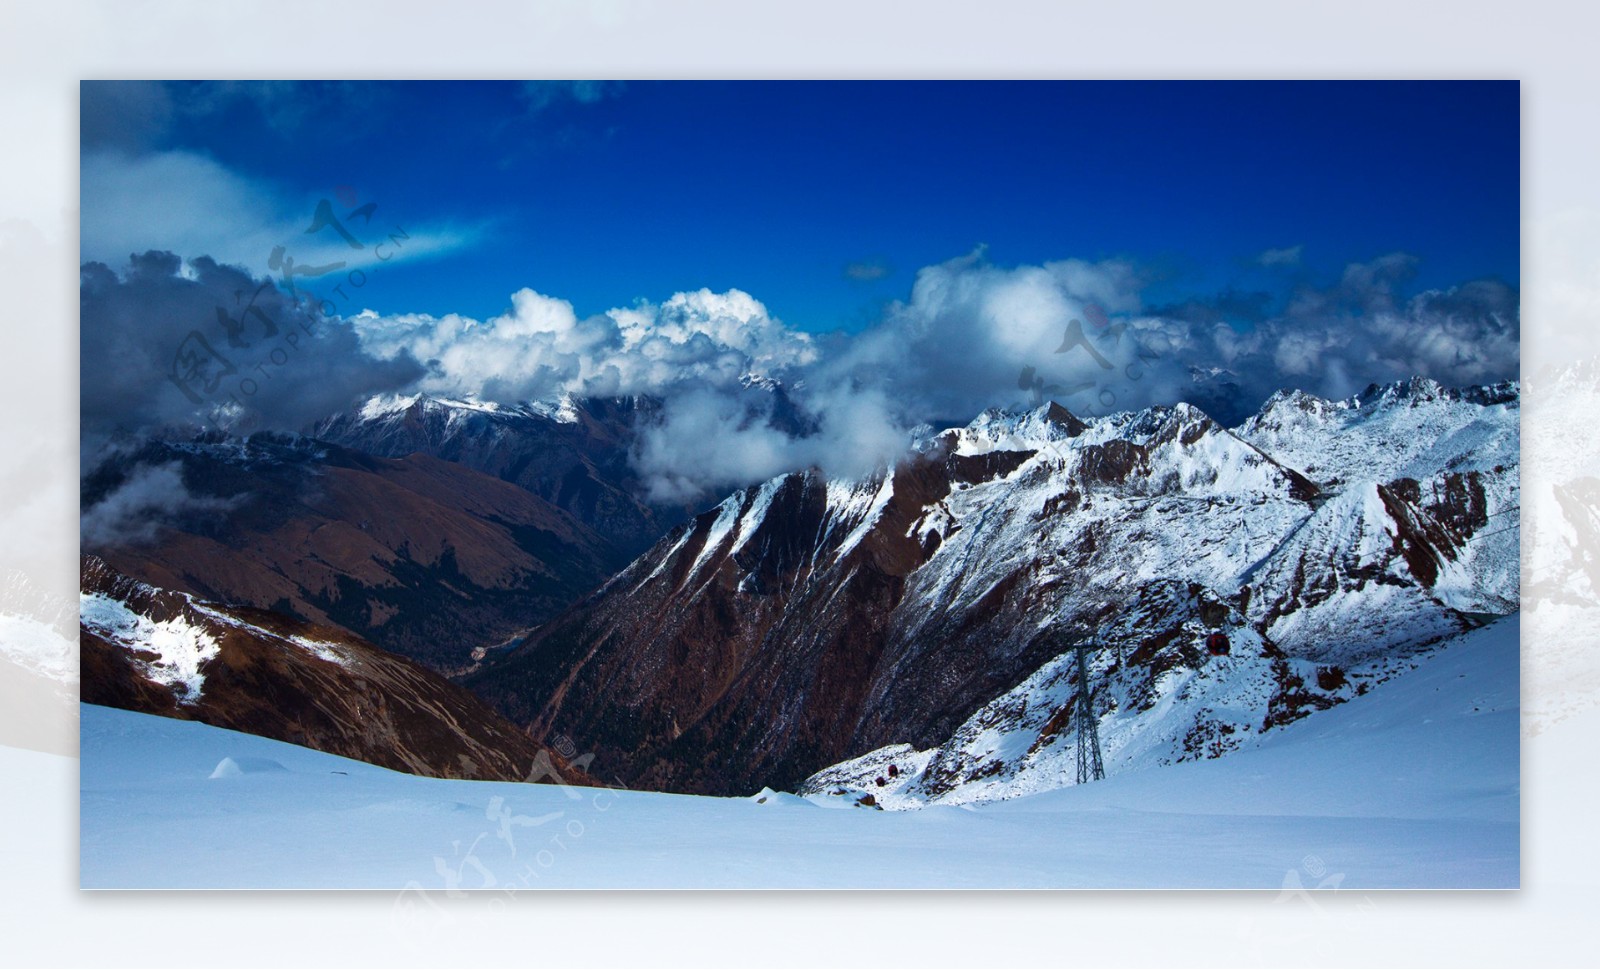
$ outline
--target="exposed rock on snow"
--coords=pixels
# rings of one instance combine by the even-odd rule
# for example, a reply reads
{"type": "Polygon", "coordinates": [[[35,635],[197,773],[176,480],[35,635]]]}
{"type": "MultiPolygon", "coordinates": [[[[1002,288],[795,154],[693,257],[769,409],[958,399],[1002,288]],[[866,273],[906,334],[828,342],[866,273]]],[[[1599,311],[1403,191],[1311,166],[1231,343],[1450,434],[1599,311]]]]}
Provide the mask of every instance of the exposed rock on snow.
{"type": "Polygon", "coordinates": [[[794,473],[742,491],[671,533],[594,595],[476,676],[470,684],[535,733],[582,737],[633,785],[726,794],[796,786],[823,767],[903,744],[927,763],[883,786],[867,776],[874,799],[986,799],[1066,784],[1058,716],[1074,690],[1063,657],[1080,640],[1100,645],[1091,669],[1108,770],[1210,757],[1351,696],[1403,668],[1431,643],[1517,606],[1515,514],[1519,488],[1516,384],[1453,391],[1415,380],[1335,403],[1284,393],[1234,432],[1185,403],[1083,422],[1054,403],[1027,413],[986,412],[967,427],[934,434],[893,470],[855,482],[794,473]],[[1234,642],[1230,657],[1208,657],[1202,641],[1220,629],[1234,642]]]}

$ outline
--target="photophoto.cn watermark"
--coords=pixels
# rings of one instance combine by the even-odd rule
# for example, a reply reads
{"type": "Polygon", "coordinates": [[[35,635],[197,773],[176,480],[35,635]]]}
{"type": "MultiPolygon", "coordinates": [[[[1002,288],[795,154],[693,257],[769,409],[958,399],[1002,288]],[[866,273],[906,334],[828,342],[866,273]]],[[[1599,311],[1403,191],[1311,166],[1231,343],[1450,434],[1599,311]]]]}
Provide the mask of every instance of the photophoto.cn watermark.
{"type": "MultiPolygon", "coordinates": [[[[195,406],[203,410],[205,422],[224,432],[236,426],[255,398],[269,388],[277,375],[310,350],[321,325],[352,308],[351,299],[370,282],[369,272],[342,259],[319,265],[298,261],[286,245],[278,245],[268,255],[268,267],[279,278],[261,283],[251,292],[237,291],[233,305],[216,305],[213,326],[191,329],[176,348],[165,377],[195,406]],[[270,292],[289,305],[291,321],[275,319],[262,298],[270,292]],[[302,288],[302,279],[334,283],[324,297],[302,288]]],[[[316,236],[332,232],[351,250],[367,253],[379,264],[393,259],[411,237],[402,227],[376,232],[372,225],[377,203],[361,203],[354,190],[342,185],[334,193],[345,213],[342,218],[329,198],[319,200],[302,235],[316,236]],[[357,225],[374,242],[363,242],[350,227],[357,225]]]]}
{"type": "Polygon", "coordinates": [[[1027,365],[1020,370],[1017,386],[1030,394],[1030,407],[1040,407],[1048,400],[1057,400],[1082,417],[1099,417],[1115,413],[1127,393],[1119,397],[1116,389],[1123,380],[1133,385],[1145,380],[1154,365],[1170,356],[1174,348],[1171,339],[1161,330],[1142,332],[1123,322],[1112,322],[1105,310],[1097,304],[1087,304],[1082,315],[1088,319],[1087,330],[1082,319],[1074,317],[1067,322],[1062,341],[1053,353],[1075,358],[1083,355],[1094,368],[1092,378],[1065,384],[1047,382],[1035,366],[1027,365]],[[1131,343],[1134,358],[1119,367],[1102,348],[1109,348],[1113,355],[1122,349],[1124,337],[1131,343]]]}
{"type": "MultiPolygon", "coordinates": [[[[431,853],[432,878],[428,883],[414,878],[403,887],[394,907],[396,919],[425,910],[448,916],[445,901],[487,897],[489,909],[498,909],[523,889],[536,889],[597,831],[603,829],[603,817],[612,808],[618,791],[627,789],[620,779],[605,787],[589,788],[573,785],[561,773],[546,750],[539,751],[523,783],[542,786],[540,791],[560,791],[560,810],[524,814],[505,793],[491,796],[483,811],[483,823],[472,839],[452,839],[446,851],[431,853]]],[[[573,769],[591,773],[595,754],[590,752],[579,755],[570,737],[559,735],[549,745],[573,769]]]]}
{"type": "Polygon", "coordinates": [[[1264,965],[1274,965],[1274,955],[1288,951],[1313,952],[1327,947],[1329,940],[1361,931],[1378,908],[1372,897],[1343,888],[1347,873],[1333,870],[1318,854],[1304,855],[1297,866],[1286,867],[1278,893],[1271,898],[1270,906],[1309,915],[1312,919],[1284,919],[1254,911],[1238,925],[1239,939],[1251,947],[1254,959],[1264,965]]]}

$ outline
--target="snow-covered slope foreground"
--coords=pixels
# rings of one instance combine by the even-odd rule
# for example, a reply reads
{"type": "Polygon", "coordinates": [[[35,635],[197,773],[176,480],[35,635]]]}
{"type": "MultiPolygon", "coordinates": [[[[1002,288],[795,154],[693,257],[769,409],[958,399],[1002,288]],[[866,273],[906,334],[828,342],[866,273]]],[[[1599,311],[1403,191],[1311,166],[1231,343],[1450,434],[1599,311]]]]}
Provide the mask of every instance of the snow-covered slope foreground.
{"type": "Polygon", "coordinates": [[[1100,782],[978,807],[933,807],[917,812],[874,812],[826,795],[810,799],[770,792],[747,798],[718,798],[557,786],[424,779],[209,726],[86,705],[82,718],[81,878],[83,887],[371,887],[439,894],[470,888],[627,887],[921,887],[925,886],[1106,887],[1514,887],[1519,883],[1517,626],[1510,618],[1450,641],[1411,670],[1334,709],[1289,726],[1226,758],[1124,773],[1100,782]]]}

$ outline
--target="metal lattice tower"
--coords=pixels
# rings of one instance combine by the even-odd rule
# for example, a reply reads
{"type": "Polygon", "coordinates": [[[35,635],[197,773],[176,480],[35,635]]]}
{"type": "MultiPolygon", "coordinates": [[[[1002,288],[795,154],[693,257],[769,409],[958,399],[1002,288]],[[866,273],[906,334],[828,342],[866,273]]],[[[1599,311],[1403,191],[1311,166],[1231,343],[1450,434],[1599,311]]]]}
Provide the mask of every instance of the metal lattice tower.
{"type": "Polygon", "coordinates": [[[1074,719],[1077,743],[1077,783],[1082,784],[1089,781],[1101,780],[1105,777],[1096,719],[1093,712],[1092,695],[1089,684],[1087,656],[1091,646],[1080,644],[1075,647],[1079,686],[1077,707],[1074,719]]]}

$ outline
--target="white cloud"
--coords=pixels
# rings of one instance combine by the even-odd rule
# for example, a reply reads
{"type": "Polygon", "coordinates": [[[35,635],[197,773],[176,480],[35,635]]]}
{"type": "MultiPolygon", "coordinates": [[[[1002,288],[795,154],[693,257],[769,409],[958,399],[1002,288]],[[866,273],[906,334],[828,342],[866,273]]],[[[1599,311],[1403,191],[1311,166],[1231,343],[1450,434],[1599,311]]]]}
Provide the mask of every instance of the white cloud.
{"type": "Polygon", "coordinates": [[[1189,400],[1228,423],[1239,420],[1273,391],[1288,385],[1339,398],[1371,383],[1423,374],[1453,384],[1514,377],[1519,325],[1514,290],[1484,281],[1403,298],[1399,289],[1414,271],[1415,259],[1400,253],[1348,266],[1332,286],[1297,290],[1282,313],[1257,323],[1230,323],[1228,313],[1200,314],[1203,324],[1147,312],[1141,307],[1141,278],[1128,262],[1067,260],[1008,268],[991,265],[980,251],[920,270],[908,300],[893,305],[878,324],[859,334],[814,339],[789,330],[748,293],[700,290],[580,320],[568,302],[526,290],[515,295],[509,312],[483,322],[457,317],[358,317],[364,347],[381,356],[407,351],[430,366],[423,390],[501,400],[570,394],[648,394],[664,399],[658,421],[642,433],[633,459],[656,500],[686,500],[806,467],[853,475],[882,465],[904,450],[911,426],[930,419],[966,420],[985,407],[1053,398],[1084,416],[1189,400]],[[787,390],[784,399],[744,386],[748,375],[779,377],[787,390]],[[779,413],[791,402],[799,417],[779,413]]]}
{"type": "Polygon", "coordinates": [[[1224,293],[1209,313],[1204,300],[1191,302],[1184,320],[1146,311],[1141,306],[1142,281],[1134,267],[1122,262],[1063,261],[1005,269],[988,264],[981,251],[921,270],[908,302],[895,305],[882,322],[838,350],[819,370],[850,375],[859,385],[892,388],[903,415],[962,420],[984,407],[1051,398],[1085,415],[1189,400],[1228,423],[1240,419],[1279,387],[1294,386],[1330,397],[1347,396],[1371,383],[1425,375],[1449,384],[1477,383],[1516,377],[1520,326],[1517,291],[1496,281],[1476,281],[1406,297],[1402,289],[1415,274],[1417,259],[1402,252],[1348,265],[1333,285],[1296,289],[1280,313],[1241,320],[1224,293]]]}
{"type": "Polygon", "coordinates": [[[1025,365],[1048,371],[1051,384],[1089,380],[1101,368],[1088,354],[1057,354],[1074,319],[1089,333],[1099,335],[1094,323],[1105,315],[1138,309],[1138,281],[1131,265],[1117,261],[1093,263],[1072,259],[1009,269],[988,264],[981,251],[920,270],[908,301],[893,305],[880,323],[852,340],[823,369],[834,376],[848,375],[857,385],[883,387],[898,398],[908,416],[920,420],[973,414],[984,407],[1016,401],[1018,374],[1025,365]]]}
{"type": "Polygon", "coordinates": [[[799,436],[780,426],[772,410],[783,401],[764,394],[692,389],[667,399],[658,421],[643,429],[633,459],[653,501],[682,502],[768,479],[787,472],[816,468],[828,476],[857,477],[887,466],[906,450],[911,438],[899,414],[880,390],[837,386],[805,396],[804,405],[812,426],[799,436]]]}
{"type": "Polygon", "coordinates": [[[861,387],[840,374],[821,371],[818,343],[809,335],[790,330],[759,301],[744,291],[695,290],[581,319],[569,302],[525,289],[513,295],[509,311],[484,321],[458,316],[360,314],[351,321],[366,351],[385,360],[411,354],[430,369],[417,388],[430,393],[504,401],[548,399],[563,393],[581,396],[646,395],[662,399],[662,410],[641,434],[633,457],[653,499],[683,502],[813,465],[838,474],[857,474],[882,465],[905,448],[906,426],[881,387],[861,387]],[[785,391],[773,393],[762,378],[781,379],[785,391]]]}
{"type": "MultiPolygon", "coordinates": [[[[352,270],[432,257],[476,244],[485,232],[482,226],[411,225],[379,204],[369,218],[357,216],[345,227],[365,248],[354,249],[331,228],[307,236],[319,199],[291,197],[287,191],[240,175],[206,156],[180,150],[131,156],[115,150],[85,152],[81,164],[82,237],[80,259],[120,267],[131,254],[155,250],[170,251],[187,260],[207,255],[224,264],[242,266],[255,274],[283,276],[269,265],[274,248],[280,247],[301,266],[318,267],[344,263],[335,275],[300,278],[304,287],[316,291],[321,281],[336,281],[352,270]],[[405,237],[384,247],[385,260],[380,260],[378,247],[398,229],[405,237]]],[[[349,215],[337,200],[329,199],[339,219],[349,215]]]]}
{"type": "Polygon", "coordinates": [[[525,289],[513,295],[509,311],[484,321],[453,315],[439,317],[423,314],[381,316],[368,312],[352,318],[366,350],[386,360],[407,352],[431,368],[420,387],[428,392],[500,400],[546,399],[561,394],[612,396],[642,394],[665,395],[682,386],[733,387],[744,375],[769,376],[792,373],[817,359],[811,336],[789,330],[750,295],[738,290],[716,293],[706,290],[675,294],[662,304],[646,303],[580,319],[569,302],[525,289]]]}
{"type": "MultiPolygon", "coordinates": [[[[1230,295],[1186,304],[1183,319],[1143,307],[1141,274],[1128,262],[1066,260],[1007,268],[989,264],[981,250],[919,271],[910,294],[864,332],[816,337],[791,330],[746,292],[697,290],[581,318],[567,300],[525,288],[512,295],[507,311],[493,317],[359,314],[327,328],[326,353],[276,373],[285,382],[271,410],[260,404],[263,425],[286,426],[306,408],[356,393],[417,392],[507,402],[574,396],[646,395],[663,401],[658,421],[643,431],[633,457],[655,498],[682,500],[810,466],[853,475],[888,462],[905,447],[910,427],[933,420],[965,421],[985,407],[1027,405],[1048,397],[1085,416],[1188,400],[1228,424],[1241,419],[1273,391],[1290,385],[1330,397],[1345,397],[1369,383],[1425,375],[1453,385],[1515,377],[1520,327],[1516,290],[1488,280],[1405,297],[1416,260],[1402,253],[1350,265],[1330,287],[1297,289],[1280,313],[1237,321],[1230,295]],[[782,393],[769,392],[759,378],[780,381],[782,393]]],[[[190,328],[220,301],[214,290],[242,285],[214,264],[198,259],[192,286],[170,274],[177,261],[143,259],[121,283],[103,272],[84,285],[86,332],[117,334],[125,303],[96,296],[123,294],[190,328]]],[[[109,378],[85,395],[85,415],[136,416],[153,367],[112,367],[140,351],[106,341],[104,372],[131,374],[127,388],[109,378]]]]}

